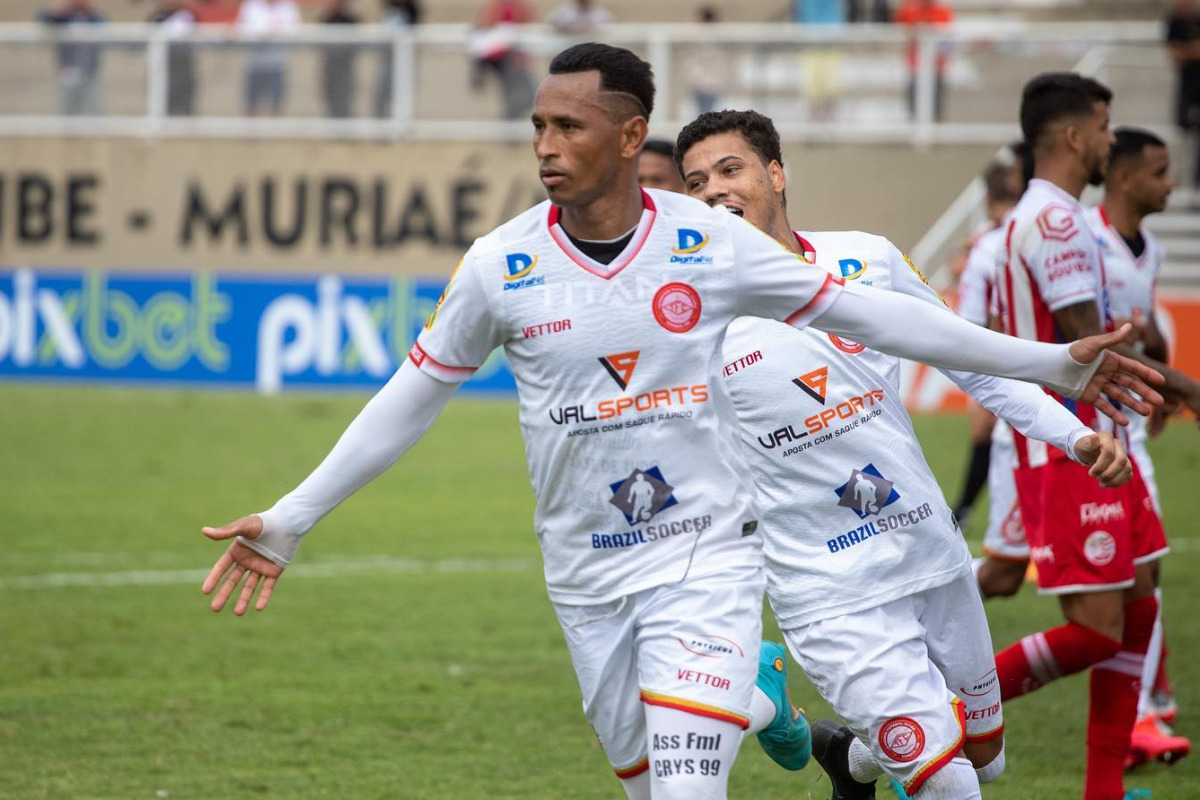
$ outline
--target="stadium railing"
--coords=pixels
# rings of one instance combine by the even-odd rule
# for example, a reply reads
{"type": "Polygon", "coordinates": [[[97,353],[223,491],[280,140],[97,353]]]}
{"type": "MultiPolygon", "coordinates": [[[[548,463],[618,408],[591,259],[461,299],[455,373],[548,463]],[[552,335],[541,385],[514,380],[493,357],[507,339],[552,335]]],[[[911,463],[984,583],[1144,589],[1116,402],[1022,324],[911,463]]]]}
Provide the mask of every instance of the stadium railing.
{"type": "MultiPolygon", "coordinates": [[[[388,140],[528,140],[527,99],[552,55],[575,41],[541,26],[524,26],[503,36],[520,50],[523,69],[508,74],[508,90],[518,94],[504,120],[500,84],[494,73],[473,70],[471,53],[488,46],[483,34],[463,25],[434,25],[400,29],[377,26],[303,26],[295,35],[269,42],[251,39],[230,28],[199,26],[182,35],[154,25],[120,24],[64,29],[34,24],[0,24],[0,136],[257,137],[388,140]],[[285,97],[278,116],[247,116],[242,99],[252,52],[273,44],[286,70],[285,97]],[[56,69],[62,48],[94,47],[95,75],[56,69]]],[[[1117,117],[1164,131],[1169,127],[1171,70],[1157,23],[1040,23],[996,19],[922,31],[915,37],[901,26],[863,25],[832,28],[792,25],[697,24],[611,25],[593,37],[633,49],[654,64],[659,98],[652,131],[670,137],[709,101],[720,107],[753,107],[774,117],[786,141],[812,143],[847,142],[924,146],[946,143],[1002,143],[1017,136],[1016,110],[1021,84],[1034,73],[1084,65],[1113,84],[1122,100],[1117,117]],[[944,84],[942,117],[937,116],[939,82],[944,84]],[[908,60],[915,52],[915,80],[908,60]]]]}

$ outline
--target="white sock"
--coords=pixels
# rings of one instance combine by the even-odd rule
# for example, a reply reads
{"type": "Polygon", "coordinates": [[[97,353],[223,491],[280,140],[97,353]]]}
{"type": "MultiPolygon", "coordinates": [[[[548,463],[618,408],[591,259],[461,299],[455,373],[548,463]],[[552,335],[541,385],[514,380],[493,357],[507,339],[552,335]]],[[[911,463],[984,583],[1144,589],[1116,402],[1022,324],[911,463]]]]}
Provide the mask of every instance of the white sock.
{"type": "Polygon", "coordinates": [[[849,750],[849,770],[852,777],[859,782],[869,783],[874,781],[885,772],[867,746],[858,739],[854,738],[851,743],[849,750]]]}
{"type": "Polygon", "coordinates": [[[741,727],[735,723],[691,714],[672,708],[646,704],[645,709],[648,739],[651,743],[649,772],[652,797],[656,800],[727,800],[727,781],[743,739],[741,727]]]}
{"type": "Polygon", "coordinates": [[[970,761],[961,757],[957,757],[929,777],[914,795],[917,800],[982,800],[978,778],[970,761]]]}
{"type": "Polygon", "coordinates": [[[773,700],[759,687],[755,686],[752,698],[750,712],[750,725],[744,736],[749,736],[766,728],[774,718],[777,713],[777,709],[773,700]]]}
{"type": "Polygon", "coordinates": [[[628,800],[651,800],[651,784],[649,771],[644,771],[638,775],[627,779],[621,779],[622,786],[625,791],[628,800]]]}
{"type": "Polygon", "coordinates": [[[981,785],[992,782],[1001,775],[1004,770],[1006,761],[1004,748],[1000,752],[989,764],[981,768],[975,770],[978,781],[981,785]]]}
{"type": "Polygon", "coordinates": [[[1155,594],[1159,605],[1153,628],[1152,635],[1144,661],[1137,713],[1139,719],[1149,713],[1152,708],[1151,697],[1161,658],[1163,639],[1162,614],[1162,596],[1161,589],[1156,589],[1155,594]]]}

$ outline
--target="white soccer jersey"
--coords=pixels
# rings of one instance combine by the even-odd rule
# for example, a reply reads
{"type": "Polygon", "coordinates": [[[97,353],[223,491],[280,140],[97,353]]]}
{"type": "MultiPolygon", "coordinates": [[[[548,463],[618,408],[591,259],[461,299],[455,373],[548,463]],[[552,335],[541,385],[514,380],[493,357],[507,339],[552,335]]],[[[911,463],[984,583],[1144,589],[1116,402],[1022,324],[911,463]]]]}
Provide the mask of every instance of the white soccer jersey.
{"type": "MultiPolygon", "coordinates": [[[[800,331],[762,319],[740,318],[731,325],[724,344],[724,375],[741,426],[743,444],[759,496],[768,576],[768,596],[782,628],[789,629],[883,604],[902,596],[947,583],[969,568],[970,554],[917,441],[899,391],[899,359],[815,330],[800,331]]],[[[857,232],[805,233],[796,234],[809,258],[833,275],[941,303],[939,298],[907,260],[887,239],[857,232]]]]}
{"type": "Polygon", "coordinates": [[[996,309],[997,280],[1003,265],[1004,229],[1002,225],[985,232],[978,237],[970,250],[965,267],[959,281],[958,294],[958,312],[963,318],[980,326],[987,326],[990,314],[996,309]]]}
{"type": "Polygon", "coordinates": [[[735,566],[762,564],[757,524],[723,384],[713,381],[725,328],[738,315],[764,316],[802,327],[835,301],[842,282],[809,265],[743,220],[680,194],[644,192],[644,214],[626,251],[608,266],[594,261],[574,247],[558,222],[559,208],[544,202],[475,242],[462,261],[410,355],[424,372],[444,381],[463,381],[498,346],[504,346],[518,384],[521,423],[537,507],[535,523],[551,599],[560,604],[594,605],[658,585],[735,566]]]}
{"type": "MultiPolygon", "coordinates": [[[[1060,344],[1066,341],[1052,313],[1081,302],[1095,302],[1099,306],[1102,323],[1107,326],[1111,318],[1104,292],[1104,265],[1098,245],[1085,218],[1084,210],[1076,198],[1048,181],[1035,178],[1010,215],[1005,227],[1005,273],[1002,277],[1005,296],[1003,322],[1007,333],[1021,338],[1060,344]]],[[[1066,454],[1014,432],[1015,448],[1019,467],[1038,467],[1053,459],[1066,458],[1066,454]]],[[[1085,423],[1099,430],[1112,430],[1111,424],[1091,406],[1064,398],[1063,404],[1085,423]]]]}

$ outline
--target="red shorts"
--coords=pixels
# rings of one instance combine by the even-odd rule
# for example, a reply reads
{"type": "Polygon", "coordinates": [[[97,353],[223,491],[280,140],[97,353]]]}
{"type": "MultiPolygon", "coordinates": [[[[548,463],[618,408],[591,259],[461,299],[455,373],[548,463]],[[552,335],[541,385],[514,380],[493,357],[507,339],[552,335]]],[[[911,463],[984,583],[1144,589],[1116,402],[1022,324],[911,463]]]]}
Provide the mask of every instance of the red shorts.
{"type": "Polygon", "coordinates": [[[1039,592],[1046,594],[1063,594],[1123,589],[1133,585],[1135,565],[1162,557],[1168,550],[1163,528],[1135,462],[1132,477],[1123,487],[1104,489],[1089,475],[1087,467],[1071,461],[1056,460],[1040,467],[1016,469],[1014,474],[1021,513],[1025,524],[1032,562],[1037,568],[1039,592]]]}

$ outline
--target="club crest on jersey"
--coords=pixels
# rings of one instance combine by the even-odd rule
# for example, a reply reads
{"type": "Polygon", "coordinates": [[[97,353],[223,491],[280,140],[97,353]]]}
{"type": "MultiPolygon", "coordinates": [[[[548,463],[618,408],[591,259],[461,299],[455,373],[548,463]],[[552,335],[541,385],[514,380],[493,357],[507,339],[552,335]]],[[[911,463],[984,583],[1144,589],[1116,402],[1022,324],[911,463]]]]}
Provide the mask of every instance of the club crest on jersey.
{"type": "Polygon", "coordinates": [[[628,385],[638,361],[640,351],[631,351],[623,353],[609,355],[598,359],[605,369],[619,386],[623,390],[627,389],[628,385]]]}
{"type": "Polygon", "coordinates": [[[504,277],[505,282],[504,291],[520,289],[545,284],[545,276],[528,277],[538,265],[538,256],[521,253],[512,253],[506,255],[506,271],[504,277]]]}
{"type": "Polygon", "coordinates": [[[677,232],[677,247],[672,249],[671,263],[704,264],[712,264],[713,260],[710,256],[696,255],[709,243],[710,239],[708,235],[692,229],[680,228],[677,232]]]}
{"type": "Polygon", "coordinates": [[[672,282],[661,287],[656,293],[652,301],[652,308],[655,319],[664,329],[674,333],[685,333],[695,327],[701,317],[701,299],[697,291],[688,284],[680,282],[672,282]]]}
{"type": "Polygon", "coordinates": [[[853,470],[849,480],[833,491],[839,498],[837,506],[849,509],[861,519],[877,515],[886,507],[900,499],[900,495],[894,488],[894,483],[885,478],[870,462],[860,470],[853,470]]]}
{"type": "Polygon", "coordinates": [[[849,340],[843,339],[831,333],[828,336],[831,342],[836,348],[845,353],[853,355],[861,353],[866,349],[865,345],[849,340]]]}
{"type": "Polygon", "coordinates": [[[623,513],[629,525],[635,525],[647,522],[664,509],[672,507],[678,503],[672,494],[674,487],[667,483],[658,467],[654,466],[644,471],[636,469],[626,478],[609,485],[614,495],[609,502],[623,513]]]}
{"type": "Polygon", "coordinates": [[[838,262],[842,277],[847,280],[854,280],[859,278],[866,272],[868,265],[867,260],[849,259],[841,259],[838,262]]]}
{"type": "Polygon", "coordinates": [[[828,367],[823,367],[793,378],[791,382],[823,406],[825,402],[828,379],[828,367]]]}
{"type": "Polygon", "coordinates": [[[1052,203],[1044,208],[1037,218],[1036,222],[1039,230],[1044,239],[1065,242],[1073,238],[1077,232],[1073,210],[1063,205],[1052,203]]]}

